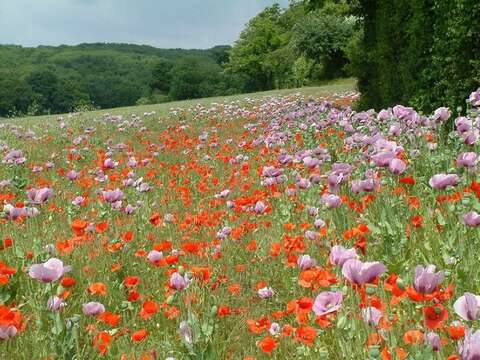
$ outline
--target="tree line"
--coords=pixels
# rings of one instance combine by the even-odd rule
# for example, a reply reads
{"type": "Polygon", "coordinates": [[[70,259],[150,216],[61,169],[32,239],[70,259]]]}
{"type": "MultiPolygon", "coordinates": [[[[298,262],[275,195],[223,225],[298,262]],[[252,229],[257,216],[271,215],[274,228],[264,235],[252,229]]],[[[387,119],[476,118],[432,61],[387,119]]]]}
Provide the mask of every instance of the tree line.
{"type": "Polygon", "coordinates": [[[146,46],[120,44],[83,44],[76,46],[70,46],[26,48],[20,46],[8,45],[0,46],[0,116],[35,115],[53,113],[62,113],[84,109],[105,108],[134,105],[138,103],[153,101],[166,101],[170,98],[204,96],[210,91],[221,91],[221,89],[204,89],[193,94],[187,93],[188,89],[182,90],[181,82],[185,80],[184,70],[193,65],[203,77],[202,71],[219,74],[221,70],[221,63],[227,55],[229,47],[221,46],[206,50],[161,49],[146,46]],[[161,64],[167,64],[172,71],[169,86],[174,87],[171,94],[167,91],[163,97],[158,95],[156,89],[158,85],[155,76],[161,64]]]}

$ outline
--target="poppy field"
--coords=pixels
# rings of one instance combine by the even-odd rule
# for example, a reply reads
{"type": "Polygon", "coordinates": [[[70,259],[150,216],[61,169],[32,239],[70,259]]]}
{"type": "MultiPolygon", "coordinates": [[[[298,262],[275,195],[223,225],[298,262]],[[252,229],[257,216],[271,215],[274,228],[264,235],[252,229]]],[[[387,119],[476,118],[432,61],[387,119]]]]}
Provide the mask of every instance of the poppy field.
{"type": "Polygon", "coordinates": [[[354,112],[351,107],[359,95],[351,91],[322,98],[297,94],[240,100],[171,109],[168,114],[126,112],[120,115],[88,113],[58,117],[55,121],[11,121],[0,124],[0,359],[9,359],[379,359],[480,359],[480,266],[480,181],[479,177],[480,89],[467,98],[468,114],[458,117],[452,109],[439,108],[432,114],[419,114],[413,109],[399,105],[382,111],[354,112]]]}

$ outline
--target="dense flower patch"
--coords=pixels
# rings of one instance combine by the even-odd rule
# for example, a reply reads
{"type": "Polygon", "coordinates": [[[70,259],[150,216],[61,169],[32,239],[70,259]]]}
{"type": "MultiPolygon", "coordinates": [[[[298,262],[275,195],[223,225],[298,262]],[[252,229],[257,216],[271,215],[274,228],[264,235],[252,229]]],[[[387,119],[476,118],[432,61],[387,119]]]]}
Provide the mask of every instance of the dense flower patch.
{"type": "Polygon", "coordinates": [[[93,117],[86,115],[58,119],[58,123],[12,122],[1,125],[0,199],[3,211],[0,222],[0,352],[21,358],[35,354],[36,358],[207,359],[259,359],[263,358],[334,359],[478,359],[480,355],[480,283],[478,259],[480,244],[480,186],[478,177],[480,116],[480,90],[470,95],[468,116],[453,118],[450,110],[442,107],[427,117],[401,105],[380,112],[354,112],[349,106],[356,94],[333,95],[329,100],[289,96],[172,110],[165,118],[152,114],[93,117]],[[442,124],[454,120],[455,130],[442,138],[442,124]]]}

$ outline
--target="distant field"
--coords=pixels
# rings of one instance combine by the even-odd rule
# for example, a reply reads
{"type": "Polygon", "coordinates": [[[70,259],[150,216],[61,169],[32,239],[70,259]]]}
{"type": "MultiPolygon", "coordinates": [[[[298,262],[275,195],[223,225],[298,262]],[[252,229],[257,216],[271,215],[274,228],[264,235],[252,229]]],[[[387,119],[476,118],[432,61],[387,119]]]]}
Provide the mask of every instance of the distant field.
{"type": "MultiPolygon", "coordinates": [[[[300,93],[304,95],[321,96],[325,96],[331,94],[355,90],[356,81],[352,78],[344,79],[331,81],[319,86],[312,86],[299,88],[275,90],[260,92],[207,98],[188,100],[149,105],[124,107],[111,109],[103,109],[91,112],[91,115],[98,115],[107,113],[114,114],[139,113],[155,111],[158,115],[167,114],[169,109],[178,107],[187,108],[200,104],[205,106],[217,102],[225,102],[245,99],[249,97],[258,98],[264,98],[274,96],[300,93]]],[[[63,115],[55,114],[50,115],[20,118],[14,120],[25,120],[29,119],[37,121],[48,119],[55,119],[63,115]]],[[[11,120],[11,119],[0,118],[2,121],[11,120]]]]}

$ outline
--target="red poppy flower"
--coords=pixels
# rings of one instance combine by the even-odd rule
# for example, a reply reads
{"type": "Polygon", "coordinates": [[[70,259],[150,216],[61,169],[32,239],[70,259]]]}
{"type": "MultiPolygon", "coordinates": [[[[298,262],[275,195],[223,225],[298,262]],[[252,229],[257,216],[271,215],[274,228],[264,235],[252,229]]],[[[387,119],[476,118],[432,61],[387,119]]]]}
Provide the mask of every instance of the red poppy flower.
{"type": "Polygon", "coordinates": [[[432,306],[427,306],[423,308],[424,318],[425,324],[430,330],[436,329],[442,326],[444,322],[448,319],[448,311],[440,304],[432,306]]]}
{"type": "Polygon", "coordinates": [[[317,334],[317,330],[315,328],[308,326],[298,327],[295,333],[295,341],[299,341],[308,346],[312,346],[315,340],[317,334]]]}
{"type": "Polygon", "coordinates": [[[269,354],[277,347],[277,343],[275,341],[271,336],[267,336],[258,343],[258,345],[262,351],[268,354],[269,354]]]}
{"type": "Polygon", "coordinates": [[[136,286],[139,284],[140,280],[138,276],[127,276],[124,280],[124,284],[127,288],[136,286]]]}
{"type": "Polygon", "coordinates": [[[137,342],[139,342],[145,339],[148,335],[148,333],[146,329],[142,329],[137,331],[133,333],[132,333],[131,337],[132,341],[137,342]]]}

